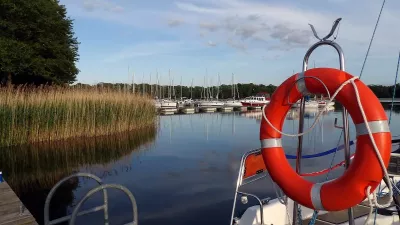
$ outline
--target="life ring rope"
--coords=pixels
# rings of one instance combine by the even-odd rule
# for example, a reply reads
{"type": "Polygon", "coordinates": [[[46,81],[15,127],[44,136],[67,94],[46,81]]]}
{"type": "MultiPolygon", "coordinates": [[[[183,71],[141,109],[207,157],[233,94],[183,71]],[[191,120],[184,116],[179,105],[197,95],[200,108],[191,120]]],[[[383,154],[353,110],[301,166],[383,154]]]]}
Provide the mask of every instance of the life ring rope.
{"type": "Polygon", "coordinates": [[[321,111],[320,109],[311,127],[309,128],[305,131],[301,133],[293,134],[284,133],[274,126],[272,124],[268,119],[265,114],[265,107],[268,105],[264,105],[262,109],[262,115],[266,122],[277,132],[285,136],[293,137],[297,137],[302,136],[312,131],[316,125],[320,117],[324,111],[328,108],[329,104],[330,103],[334,100],[337,95],[346,85],[355,80],[359,78],[358,77],[354,77],[350,79],[342,83],[342,84],[335,92],[331,97],[328,102],[321,111]]]}
{"type": "MultiPolygon", "coordinates": [[[[352,77],[344,82],[340,85],[324,107],[317,115],[311,127],[305,131],[301,133],[293,134],[288,134],[281,131],[274,126],[268,119],[265,113],[265,106],[263,106],[262,113],[263,118],[268,124],[272,128],[277,132],[282,135],[292,137],[297,137],[302,136],[312,131],[317,123],[323,111],[328,107],[329,103],[333,101],[337,95],[346,85],[351,83],[354,89],[357,102],[359,108],[366,128],[366,132],[362,132],[360,133],[368,134],[371,141],[374,150],[384,174],[384,177],[389,181],[389,176],[381,155],[377,146],[374,138],[372,133],[380,132],[373,129],[371,129],[371,125],[374,127],[367,119],[364,109],[362,105],[359,92],[357,87],[355,81],[359,77],[352,77]]],[[[372,213],[372,207],[374,206],[378,208],[385,208],[389,206],[393,202],[391,197],[388,202],[383,204],[379,204],[377,200],[376,191],[378,190],[374,190],[371,194],[371,186],[368,186],[365,192],[371,207],[370,212],[367,218],[366,222],[368,221],[370,216],[372,213]]],[[[282,147],[281,139],[275,138],[277,139],[267,139],[261,140],[261,148],[282,147]]],[[[322,206],[321,199],[317,197],[319,197],[320,189],[323,184],[314,184],[312,188],[312,192],[317,196],[315,196],[318,201],[314,202],[316,206],[322,206]]],[[[389,194],[390,196],[394,193],[390,184],[389,187],[389,194]]],[[[359,134],[359,130],[357,133],[359,134]]]]}

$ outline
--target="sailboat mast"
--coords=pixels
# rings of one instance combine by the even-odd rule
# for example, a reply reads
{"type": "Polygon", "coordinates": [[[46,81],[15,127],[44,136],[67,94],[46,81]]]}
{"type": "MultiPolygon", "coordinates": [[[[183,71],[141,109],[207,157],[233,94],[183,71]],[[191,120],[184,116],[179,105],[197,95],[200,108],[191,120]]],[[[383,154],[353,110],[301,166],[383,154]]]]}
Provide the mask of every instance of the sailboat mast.
{"type": "Polygon", "coordinates": [[[191,91],[191,97],[189,98],[193,99],[193,95],[192,97],[193,91],[193,77],[192,79],[190,93],[191,91]]]}
{"type": "Polygon", "coordinates": [[[175,101],[176,99],[176,97],[174,85],[174,78],[172,78],[172,92],[174,99],[175,101]]]}
{"type": "Polygon", "coordinates": [[[211,88],[211,92],[210,97],[213,98],[214,98],[214,91],[213,80],[211,76],[210,82],[211,88]]]}
{"type": "Polygon", "coordinates": [[[170,70],[170,68],[168,73],[169,75],[169,80],[168,93],[168,97],[171,101],[171,81],[170,70]]]}
{"type": "Polygon", "coordinates": [[[182,86],[182,77],[181,75],[180,88],[180,94],[181,102],[183,100],[182,89],[183,91],[182,86]]]}
{"type": "Polygon", "coordinates": [[[218,100],[219,99],[220,85],[221,85],[220,82],[220,75],[218,72],[218,83],[217,92],[216,99],[218,100]]]}
{"type": "Polygon", "coordinates": [[[154,95],[153,94],[153,90],[152,81],[152,77],[150,72],[150,79],[149,83],[150,87],[150,96],[154,95]]]}
{"type": "Polygon", "coordinates": [[[232,96],[234,101],[236,96],[235,85],[235,74],[234,76],[232,72],[232,96]]]}

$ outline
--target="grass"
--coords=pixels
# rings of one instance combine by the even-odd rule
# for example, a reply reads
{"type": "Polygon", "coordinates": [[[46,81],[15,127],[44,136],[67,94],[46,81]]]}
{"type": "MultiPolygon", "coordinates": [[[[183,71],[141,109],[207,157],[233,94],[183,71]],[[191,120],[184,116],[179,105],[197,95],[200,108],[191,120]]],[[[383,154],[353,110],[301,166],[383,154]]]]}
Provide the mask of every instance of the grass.
{"type": "Polygon", "coordinates": [[[148,97],[136,95],[126,91],[116,90],[112,89],[57,87],[52,86],[30,87],[22,86],[14,87],[10,86],[0,88],[0,125],[1,129],[0,138],[0,146],[6,146],[21,145],[29,143],[59,140],[74,137],[91,137],[111,134],[120,132],[133,130],[154,124],[156,118],[154,105],[148,97]]]}

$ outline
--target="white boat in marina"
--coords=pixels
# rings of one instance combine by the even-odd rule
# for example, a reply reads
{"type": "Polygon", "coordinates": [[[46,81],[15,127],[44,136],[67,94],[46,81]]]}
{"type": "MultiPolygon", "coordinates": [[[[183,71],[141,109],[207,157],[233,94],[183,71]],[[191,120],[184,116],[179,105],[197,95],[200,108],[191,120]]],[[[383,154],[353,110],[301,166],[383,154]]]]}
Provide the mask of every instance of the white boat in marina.
{"type": "Polygon", "coordinates": [[[223,102],[216,100],[202,100],[204,101],[199,101],[197,104],[197,105],[200,109],[207,108],[220,108],[224,106],[224,102],[223,102]]]}
{"type": "Polygon", "coordinates": [[[224,102],[224,107],[231,107],[235,108],[237,107],[241,107],[243,106],[241,102],[241,100],[236,100],[236,95],[238,99],[239,98],[239,92],[236,85],[234,81],[234,76],[232,73],[232,99],[228,99],[225,101],[224,102]]]}
{"type": "Polygon", "coordinates": [[[177,102],[174,101],[169,99],[162,99],[161,102],[161,109],[176,109],[177,107],[177,102]]]}
{"type": "Polygon", "coordinates": [[[256,96],[258,95],[254,96],[246,97],[245,99],[241,100],[242,105],[246,107],[261,107],[268,104],[271,101],[264,96],[256,96]]]}
{"type": "MultiPolygon", "coordinates": [[[[319,102],[312,100],[307,100],[309,101],[305,101],[305,108],[318,108],[319,106],[319,102]]],[[[292,105],[293,108],[300,108],[300,101],[297,102],[292,105]]]]}
{"type": "MultiPolygon", "coordinates": [[[[325,107],[328,101],[326,100],[322,100],[318,101],[318,107],[325,107]]],[[[335,102],[331,101],[333,102],[329,102],[328,107],[333,107],[335,104],[335,102]]]]}
{"type": "Polygon", "coordinates": [[[183,106],[188,107],[193,107],[195,102],[193,99],[184,99],[182,103],[183,103],[183,106]]]}
{"type": "Polygon", "coordinates": [[[241,107],[243,106],[240,100],[236,100],[232,99],[230,100],[228,100],[224,101],[224,106],[227,107],[241,107]]]}

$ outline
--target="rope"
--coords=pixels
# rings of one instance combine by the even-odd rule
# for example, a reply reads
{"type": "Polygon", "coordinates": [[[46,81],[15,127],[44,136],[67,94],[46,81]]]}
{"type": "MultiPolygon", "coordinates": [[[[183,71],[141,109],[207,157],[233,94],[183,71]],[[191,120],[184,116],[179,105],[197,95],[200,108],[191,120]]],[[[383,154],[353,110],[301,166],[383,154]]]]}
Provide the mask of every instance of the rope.
{"type": "MultiPolygon", "coordinates": [[[[366,126],[370,140],[371,140],[373,148],[375,152],[386,179],[390,181],[389,176],[381,155],[377,146],[370,127],[368,123],[368,120],[365,114],[365,112],[360,99],[360,95],[356,83],[355,85],[355,80],[360,78],[356,77],[353,77],[342,83],[329,100],[323,110],[325,110],[329,103],[333,101],[336,96],[347,84],[351,83],[354,89],[356,97],[357,103],[366,126]]],[[[367,224],[371,215],[373,211],[373,207],[384,208],[389,207],[393,199],[389,198],[388,202],[382,205],[377,202],[376,189],[372,194],[372,199],[370,191],[372,186],[368,186],[365,192],[368,198],[369,203],[370,207],[370,211],[366,220],[364,224],[367,224]]],[[[272,125],[266,116],[265,111],[265,105],[262,112],[263,118],[274,130],[282,135],[288,136],[295,137],[301,136],[310,132],[314,128],[316,123],[321,115],[322,111],[319,112],[313,124],[309,129],[304,132],[296,134],[288,134],[284,133],[272,125]]],[[[388,186],[390,196],[393,194],[392,184],[388,186]]]]}
{"type": "Polygon", "coordinates": [[[270,126],[277,132],[282,135],[292,137],[297,137],[302,136],[312,131],[317,123],[317,122],[322,114],[326,109],[336,96],[339,92],[339,91],[343,89],[344,86],[348,84],[352,81],[356,79],[358,79],[358,77],[354,77],[350,79],[342,83],[342,84],[331,97],[322,110],[319,111],[311,127],[306,130],[305,132],[294,134],[288,134],[281,131],[271,124],[271,123],[267,118],[265,113],[265,109],[266,105],[263,106],[262,111],[262,115],[263,117],[270,126]]]}
{"type": "Polygon", "coordinates": [[[380,11],[375,27],[371,38],[367,52],[363,63],[361,71],[359,77],[361,78],[366,62],[366,61],[368,57],[371,46],[375,35],[376,30],[378,26],[382,12],[383,8],[384,8],[385,2],[387,0],[383,0],[383,1],[380,11]]]}
{"type": "MultiPolygon", "coordinates": [[[[365,112],[362,106],[358,89],[353,79],[351,82],[352,86],[353,85],[356,96],[357,102],[359,106],[363,119],[365,122],[366,127],[368,131],[368,134],[372,143],[373,147],[385,176],[387,180],[390,180],[387,170],[377,146],[371,130],[369,124],[366,122],[368,121],[366,117],[365,112]]],[[[367,187],[366,192],[368,199],[370,207],[370,211],[367,218],[365,222],[365,224],[367,224],[371,215],[373,211],[373,207],[374,205],[379,208],[384,208],[389,207],[392,201],[392,197],[391,199],[390,197],[388,202],[382,205],[378,203],[376,193],[376,188],[373,194],[373,203],[371,202],[371,198],[370,193],[371,186],[367,187]]],[[[389,191],[391,197],[393,193],[392,185],[389,185],[389,191]]]]}
{"type": "MultiPolygon", "coordinates": [[[[359,77],[361,78],[362,74],[363,73],[367,58],[368,58],[369,53],[375,34],[376,30],[378,26],[380,19],[385,3],[386,0],[383,0],[381,8],[375,25],[373,33],[371,37],[371,38],[367,51],[360,73],[359,77]]],[[[377,210],[375,210],[374,223],[374,225],[375,225],[376,222],[377,210]]],[[[380,189],[380,184],[379,187],[380,189]]],[[[391,112],[390,113],[391,115],[391,112]]],[[[390,122],[390,119],[389,120],[390,122]]]]}
{"type": "Polygon", "coordinates": [[[400,52],[399,50],[399,55],[398,59],[396,72],[394,85],[392,97],[391,108],[389,118],[389,123],[390,125],[392,114],[394,104],[394,100],[396,92],[397,81],[399,68],[400,58],[400,52]]]}

